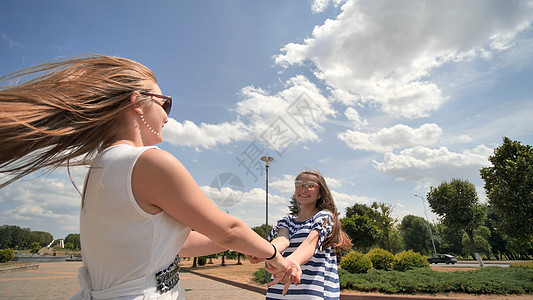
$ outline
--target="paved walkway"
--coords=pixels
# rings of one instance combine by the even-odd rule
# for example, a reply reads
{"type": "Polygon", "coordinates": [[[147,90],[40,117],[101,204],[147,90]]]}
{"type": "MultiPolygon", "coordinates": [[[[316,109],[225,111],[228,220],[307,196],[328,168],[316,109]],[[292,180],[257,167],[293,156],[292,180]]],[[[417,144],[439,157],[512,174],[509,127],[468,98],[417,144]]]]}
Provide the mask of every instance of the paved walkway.
{"type": "MultiPolygon", "coordinates": [[[[34,270],[0,273],[0,299],[68,299],[80,290],[77,277],[77,270],[81,266],[82,262],[58,262],[56,263],[40,263],[38,269],[34,270]]],[[[255,300],[264,300],[264,295],[206,278],[187,272],[180,273],[181,283],[186,290],[186,299],[203,300],[219,299],[240,300],[246,299],[255,300]]]]}
{"type": "MultiPolygon", "coordinates": [[[[68,299],[80,290],[77,275],[81,262],[51,262],[49,263],[39,263],[39,269],[31,270],[0,273],[0,300],[9,299],[68,299]]],[[[261,293],[221,282],[226,279],[215,280],[188,272],[180,272],[181,282],[186,291],[186,299],[191,300],[211,300],[215,299],[236,300],[264,300],[265,296],[261,293]]],[[[341,295],[340,300],[427,300],[473,299],[471,298],[455,298],[427,296],[394,295],[362,294],[341,295]]],[[[511,299],[506,297],[504,299],[511,299]]]]}

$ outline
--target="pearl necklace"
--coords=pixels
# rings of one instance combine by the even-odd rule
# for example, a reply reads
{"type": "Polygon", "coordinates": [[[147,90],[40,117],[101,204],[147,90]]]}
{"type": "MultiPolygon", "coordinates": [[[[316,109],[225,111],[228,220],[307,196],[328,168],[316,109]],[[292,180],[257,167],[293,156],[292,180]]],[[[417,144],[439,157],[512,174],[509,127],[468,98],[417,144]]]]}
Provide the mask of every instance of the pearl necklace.
{"type": "Polygon", "coordinates": [[[161,135],[160,134],[154,130],[152,128],[146,121],[145,122],[144,115],[142,114],[140,115],[141,119],[146,126],[151,130],[151,132],[157,136],[161,135]]]}

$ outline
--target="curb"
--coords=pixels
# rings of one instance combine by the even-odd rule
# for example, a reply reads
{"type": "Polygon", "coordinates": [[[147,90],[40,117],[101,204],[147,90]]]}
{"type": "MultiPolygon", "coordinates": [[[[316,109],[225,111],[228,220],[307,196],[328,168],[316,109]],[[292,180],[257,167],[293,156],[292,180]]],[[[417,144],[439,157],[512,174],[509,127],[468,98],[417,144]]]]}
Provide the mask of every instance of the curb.
{"type": "Polygon", "coordinates": [[[35,270],[39,268],[39,264],[33,263],[34,264],[29,264],[10,266],[0,268],[0,273],[14,272],[19,271],[31,270],[35,270]]]}
{"type": "Polygon", "coordinates": [[[185,272],[188,272],[199,276],[214,280],[241,288],[245,289],[265,295],[266,295],[267,291],[267,289],[263,287],[247,284],[222,278],[194,271],[187,269],[181,269],[185,272]]]}
{"type": "MultiPolygon", "coordinates": [[[[353,294],[341,293],[340,300],[408,300],[449,300],[453,299],[458,300],[478,300],[475,298],[453,298],[447,297],[427,296],[405,295],[393,295],[371,294],[353,294]]],[[[187,269],[181,269],[181,271],[190,273],[213,280],[238,287],[244,289],[259,293],[265,295],[267,292],[267,288],[262,287],[235,281],[206,274],[205,274],[187,269]]]]}

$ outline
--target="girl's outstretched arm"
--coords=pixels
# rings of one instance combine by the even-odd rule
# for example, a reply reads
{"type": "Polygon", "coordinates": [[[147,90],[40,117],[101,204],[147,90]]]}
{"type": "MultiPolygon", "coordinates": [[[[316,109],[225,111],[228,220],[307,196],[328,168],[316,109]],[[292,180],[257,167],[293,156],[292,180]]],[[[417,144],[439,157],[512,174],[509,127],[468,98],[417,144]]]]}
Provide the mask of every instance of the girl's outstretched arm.
{"type": "Polygon", "coordinates": [[[300,265],[307,263],[313,256],[317,247],[319,239],[319,232],[316,230],[312,230],[307,237],[293,253],[286,258],[292,260],[300,265]]]}

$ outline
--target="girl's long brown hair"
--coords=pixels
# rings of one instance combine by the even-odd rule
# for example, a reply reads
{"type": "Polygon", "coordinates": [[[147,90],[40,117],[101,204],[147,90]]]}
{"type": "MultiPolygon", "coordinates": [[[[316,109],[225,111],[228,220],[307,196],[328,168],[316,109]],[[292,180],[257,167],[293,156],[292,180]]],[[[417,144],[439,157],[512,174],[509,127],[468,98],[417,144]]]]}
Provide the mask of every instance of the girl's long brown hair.
{"type": "Polygon", "coordinates": [[[91,54],[36,66],[13,73],[0,78],[0,172],[1,176],[0,183],[1,188],[39,169],[53,169],[74,160],[73,164],[89,164],[96,153],[112,143],[119,126],[119,117],[135,105],[129,100],[132,91],[147,91],[156,80],[155,76],[147,67],[128,59],[91,54]],[[16,85],[27,77],[34,78],[16,85]]]}
{"type": "Polygon", "coordinates": [[[317,177],[319,186],[319,196],[316,205],[319,210],[327,210],[331,212],[333,216],[333,228],[332,233],[328,236],[324,242],[323,247],[325,249],[331,246],[335,249],[336,254],[340,257],[341,251],[349,251],[353,245],[350,238],[343,230],[338,216],[338,212],[331,192],[328,187],[325,179],[319,172],[313,171],[303,171],[297,176],[295,180],[299,180],[301,176],[305,174],[317,177]]]}

